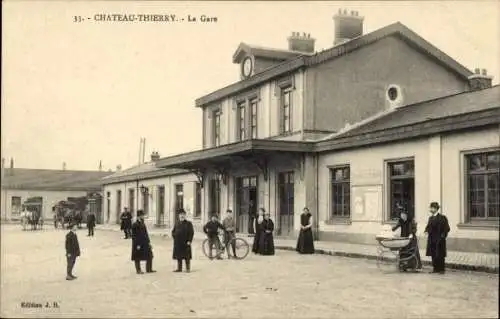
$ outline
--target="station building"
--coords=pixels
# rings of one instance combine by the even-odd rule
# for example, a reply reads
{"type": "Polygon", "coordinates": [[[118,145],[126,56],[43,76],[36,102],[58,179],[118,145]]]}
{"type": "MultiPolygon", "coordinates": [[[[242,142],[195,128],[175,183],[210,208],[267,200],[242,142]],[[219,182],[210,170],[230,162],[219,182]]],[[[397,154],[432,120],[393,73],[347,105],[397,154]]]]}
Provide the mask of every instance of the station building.
{"type": "Polygon", "coordinates": [[[438,201],[451,223],[449,249],[484,252],[498,252],[500,126],[500,86],[492,86],[492,77],[483,69],[469,70],[411,30],[398,22],[366,34],[363,33],[363,18],[358,13],[341,11],[334,16],[335,36],[332,49],[315,52],[315,39],[308,34],[295,32],[288,38],[288,50],[273,49],[241,43],[233,54],[233,63],[240,64],[241,80],[197,99],[195,103],[203,117],[202,149],[164,158],[155,153],[150,162],[113,175],[104,180],[104,194],[108,197],[107,208],[115,223],[123,204],[138,208],[147,205],[151,223],[170,227],[174,221],[177,208],[187,209],[198,229],[211,213],[221,214],[230,207],[237,215],[237,232],[246,233],[253,214],[262,206],[275,220],[277,236],[297,237],[301,210],[307,206],[314,215],[316,239],[361,243],[374,243],[374,237],[384,225],[394,223],[396,202],[401,201],[414,213],[422,236],[427,219],[429,202],[438,201]],[[146,199],[147,204],[139,204],[137,193],[146,199]]]}
{"type": "MultiPolygon", "coordinates": [[[[82,197],[100,193],[102,188],[101,179],[106,176],[112,174],[111,172],[97,171],[65,170],[38,169],[20,168],[14,167],[14,159],[10,160],[10,167],[5,167],[4,159],[2,159],[1,178],[1,218],[2,222],[19,221],[20,219],[23,205],[27,205],[39,211],[44,220],[53,220],[53,216],[52,207],[60,201],[66,200],[70,197],[82,197]]],[[[94,209],[91,203],[89,209],[96,213],[97,223],[101,223],[100,205],[94,209]]]]}

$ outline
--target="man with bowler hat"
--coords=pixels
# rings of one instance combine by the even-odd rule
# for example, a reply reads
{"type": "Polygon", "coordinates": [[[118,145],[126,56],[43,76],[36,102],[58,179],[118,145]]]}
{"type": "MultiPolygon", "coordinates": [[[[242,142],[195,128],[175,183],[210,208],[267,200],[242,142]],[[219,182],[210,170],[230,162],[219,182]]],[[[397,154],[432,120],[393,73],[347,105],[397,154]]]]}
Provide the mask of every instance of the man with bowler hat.
{"type": "Polygon", "coordinates": [[[437,202],[430,202],[430,211],[432,215],[429,217],[427,225],[424,232],[428,234],[427,246],[426,251],[426,256],[430,256],[432,260],[433,269],[432,273],[436,273],[445,274],[445,259],[447,252],[446,243],[446,239],[449,232],[450,228],[447,218],[439,212],[440,207],[437,202]]]}
{"type": "Polygon", "coordinates": [[[134,261],[137,274],[142,274],[145,272],[142,272],[140,262],[146,260],[146,272],[149,273],[157,272],[152,269],[152,263],[153,255],[152,248],[146,226],[144,222],[144,214],[143,210],[137,210],[137,220],[133,224],[131,229],[132,239],[132,253],[131,260],[134,261]]]}
{"type": "Polygon", "coordinates": [[[190,272],[190,261],[192,257],[191,246],[192,241],[194,236],[194,229],[192,223],[186,219],[186,213],[184,209],[180,209],[178,213],[179,219],[176,223],[172,231],[173,243],[174,244],[173,251],[173,259],[177,260],[177,269],[173,272],[182,272],[182,260],[185,260],[186,266],[186,272],[190,272]]]}

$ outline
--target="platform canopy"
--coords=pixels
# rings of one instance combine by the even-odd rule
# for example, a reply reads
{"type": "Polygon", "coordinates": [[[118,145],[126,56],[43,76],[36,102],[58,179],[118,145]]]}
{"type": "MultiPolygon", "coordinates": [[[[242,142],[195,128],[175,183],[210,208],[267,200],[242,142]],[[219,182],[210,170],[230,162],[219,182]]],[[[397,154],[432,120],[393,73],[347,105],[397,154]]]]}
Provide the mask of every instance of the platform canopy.
{"type": "Polygon", "coordinates": [[[310,142],[296,141],[260,140],[253,139],[235,143],[228,144],[217,147],[185,153],[157,160],[156,167],[163,168],[174,168],[185,169],[193,172],[201,179],[207,170],[211,169],[216,171],[223,175],[232,167],[236,164],[246,161],[250,161],[256,164],[262,171],[267,179],[267,164],[269,159],[279,154],[301,154],[313,152],[313,148],[314,144],[310,142]]]}

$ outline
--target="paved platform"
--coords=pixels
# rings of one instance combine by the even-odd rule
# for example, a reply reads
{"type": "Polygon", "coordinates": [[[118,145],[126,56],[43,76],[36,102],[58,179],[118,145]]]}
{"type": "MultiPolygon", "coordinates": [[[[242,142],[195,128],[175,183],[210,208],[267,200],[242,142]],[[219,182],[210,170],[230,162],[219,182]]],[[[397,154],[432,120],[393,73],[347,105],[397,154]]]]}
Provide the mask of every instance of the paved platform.
{"type": "Polygon", "coordinates": [[[202,254],[199,239],[193,245],[192,273],[172,273],[175,264],[172,258],[172,242],[168,237],[151,236],[155,258],[153,265],[158,273],[137,275],[130,259],[131,242],[122,238],[122,234],[112,231],[96,230],[95,237],[86,237],[86,229],[77,230],[82,254],[77,261],[74,273],[79,278],[73,281],[65,281],[64,237],[67,231],[50,229],[23,232],[18,227],[1,227],[1,283],[0,318],[26,317],[51,318],[350,318],[496,318],[498,314],[498,275],[465,271],[448,271],[445,275],[421,273],[382,272],[373,260],[317,255],[300,255],[292,251],[278,250],[275,256],[258,256],[251,254],[244,260],[209,260],[202,254]]]}
{"type": "MultiPolygon", "coordinates": [[[[453,251],[448,251],[448,255],[446,259],[446,267],[450,269],[476,271],[499,274],[499,254],[476,253],[453,251]]],[[[316,253],[337,256],[373,259],[377,258],[377,245],[365,245],[325,241],[315,241],[315,247],[316,253]]],[[[288,250],[295,250],[296,242],[295,240],[284,239],[276,238],[275,245],[277,249],[288,250]]],[[[426,243],[420,243],[420,253],[423,265],[431,265],[431,258],[426,256],[426,243]]],[[[170,236],[170,230],[166,229],[150,228],[148,230],[151,235],[170,236]]],[[[98,225],[99,229],[105,230],[120,231],[118,226],[114,225],[98,225]]],[[[203,240],[205,237],[204,233],[196,233],[195,238],[203,240]]],[[[254,240],[249,237],[249,241],[254,240]]],[[[376,244],[375,238],[374,243],[376,244]]]]}

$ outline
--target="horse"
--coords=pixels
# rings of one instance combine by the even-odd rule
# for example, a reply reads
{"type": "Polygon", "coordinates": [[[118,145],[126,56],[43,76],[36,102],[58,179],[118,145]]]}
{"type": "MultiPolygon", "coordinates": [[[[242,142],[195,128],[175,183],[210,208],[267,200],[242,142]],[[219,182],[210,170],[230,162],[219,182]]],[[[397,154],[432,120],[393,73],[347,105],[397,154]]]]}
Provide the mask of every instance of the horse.
{"type": "Polygon", "coordinates": [[[29,223],[30,216],[31,212],[24,210],[21,214],[21,224],[24,232],[25,231],[26,231],[27,226],[29,223]]]}

